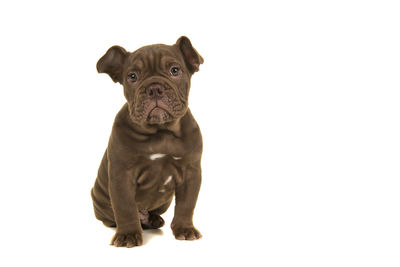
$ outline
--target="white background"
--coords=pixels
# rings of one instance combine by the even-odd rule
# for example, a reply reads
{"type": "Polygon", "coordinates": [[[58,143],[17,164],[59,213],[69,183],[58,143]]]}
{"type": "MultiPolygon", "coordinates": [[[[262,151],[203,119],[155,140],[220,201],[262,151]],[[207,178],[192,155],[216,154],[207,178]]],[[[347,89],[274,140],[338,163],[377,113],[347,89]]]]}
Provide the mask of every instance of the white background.
{"type": "Polygon", "coordinates": [[[0,5],[0,111],[1,213],[0,226],[1,266],[205,266],[228,266],[232,264],[253,266],[400,266],[400,186],[399,72],[400,68],[400,9],[395,1],[157,1],[137,1],[47,1],[3,1],[0,5]],[[112,82],[108,75],[96,73],[96,62],[110,46],[117,44],[131,51],[148,44],[159,43],[173,44],[182,35],[188,36],[205,61],[192,80],[190,107],[202,130],[204,141],[203,182],[195,215],[195,224],[205,237],[198,242],[175,241],[169,227],[173,208],[165,216],[167,224],[161,231],[145,232],[145,246],[129,249],[109,246],[114,231],[95,219],[89,192],[94,182],[100,161],[107,144],[114,117],[124,102],[121,86],[112,82]]]}

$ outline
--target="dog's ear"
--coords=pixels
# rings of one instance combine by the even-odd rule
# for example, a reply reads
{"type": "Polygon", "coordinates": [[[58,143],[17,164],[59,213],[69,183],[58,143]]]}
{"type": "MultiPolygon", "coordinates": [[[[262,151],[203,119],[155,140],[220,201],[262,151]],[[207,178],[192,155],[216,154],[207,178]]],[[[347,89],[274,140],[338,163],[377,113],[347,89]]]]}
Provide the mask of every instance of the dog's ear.
{"type": "Polygon", "coordinates": [[[199,67],[204,61],[202,57],[200,55],[193,47],[189,39],[185,36],[181,36],[177,41],[175,45],[179,48],[183,55],[186,63],[188,67],[192,74],[195,72],[199,71],[199,67]]]}
{"type": "Polygon", "coordinates": [[[112,79],[115,82],[123,83],[123,76],[122,78],[123,71],[123,67],[128,54],[126,50],[122,47],[118,46],[112,46],[99,60],[97,63],[97,71],[100,73],[107,73],[112,79]]]}

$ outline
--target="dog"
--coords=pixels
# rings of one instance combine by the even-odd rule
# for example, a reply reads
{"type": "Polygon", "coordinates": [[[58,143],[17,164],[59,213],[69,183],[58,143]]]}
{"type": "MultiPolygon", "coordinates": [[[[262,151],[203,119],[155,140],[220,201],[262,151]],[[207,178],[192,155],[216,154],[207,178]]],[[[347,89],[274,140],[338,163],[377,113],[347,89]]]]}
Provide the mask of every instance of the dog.
{"type": "Polygon", "coordinates": [[[156,229],[162,227],[165,223],[161,215],[167,210],[175,195],[175,208],[171,228],[176,240],[195,240],[201,238],[201,233],[193,226],[193,215],[201,184],[201,171],[202,137],[199,127],[188,107],[188,100],[191,76],[196,72],[204,61],[186,36],[181,36],[174,45],[156,44],[142,47],[134,52],[128,52],[121,46],[113,46],[97,61],[97,72],[108,74],[113,81],[123,85],[124,95],[127,101],[116,116],[107,148],[102,159],[94,186],[91,191],[95,217],[109,227],[116,227],[116,232],[110,244],[119,247],[131,247],[143,245],[142,229],[156,229]]]}

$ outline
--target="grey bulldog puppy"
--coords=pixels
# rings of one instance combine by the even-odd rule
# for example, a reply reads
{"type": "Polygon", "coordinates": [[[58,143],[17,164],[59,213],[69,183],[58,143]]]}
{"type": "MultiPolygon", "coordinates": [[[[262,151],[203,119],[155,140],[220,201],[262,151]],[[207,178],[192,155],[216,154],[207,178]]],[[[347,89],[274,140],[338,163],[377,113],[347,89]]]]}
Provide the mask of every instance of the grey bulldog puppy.
{"type": "Polygon", "coordinates": [[[189,39],[182,35],[173,46],[161,44],[145,46],[131,53],[119,46],[112,46],[98,62],[97,67],[98,73],[107,73],[114,81],[123,85],[124,94],[127,101],[116,116],[107,148],[102,159],[94,186],[91,191],[96,218],[109,227],[116,227],[116,233],[112,239],[111,244],[118,247],[130,247],[143,244],[142,229],[155,229],[164,226],[164,221],[160,215],[168,209],[175,194],[175,211],[171,227],[176,239],[183,240],[193,240],[201,238],[201,234],[193,225],[193,214],[201,184],[201,172],[202,136],[198,125],[188,107],[188,99],[191,75],[199,69],[199,65],[203,63],[203,59],[193,47],[189,39]]]}

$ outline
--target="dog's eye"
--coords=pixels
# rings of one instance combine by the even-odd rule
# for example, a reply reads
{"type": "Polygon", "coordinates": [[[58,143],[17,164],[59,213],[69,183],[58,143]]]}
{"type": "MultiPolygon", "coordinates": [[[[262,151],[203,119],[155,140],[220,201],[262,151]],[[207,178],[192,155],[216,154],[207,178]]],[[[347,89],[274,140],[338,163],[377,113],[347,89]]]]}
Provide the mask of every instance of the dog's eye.
{"type": "Polygon", "coordinates": [[[178,76],[180,71],[181,70],[177,67],[172,67],[170,70],[171,75],[176,76],[178,76]]]}
{"type": "Polygon", "coordinates": [[[130,81],[133,82],[135,82],[137,80],[137,76],[136,73],[130,73],[128,76],[130,81]]]}

